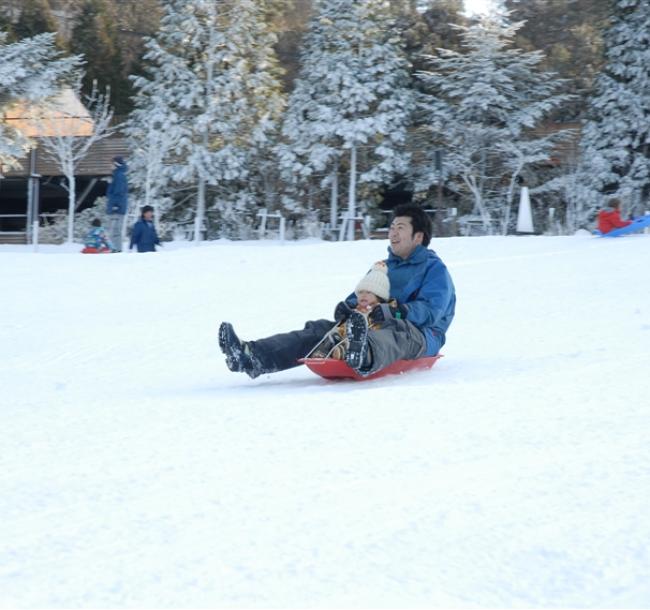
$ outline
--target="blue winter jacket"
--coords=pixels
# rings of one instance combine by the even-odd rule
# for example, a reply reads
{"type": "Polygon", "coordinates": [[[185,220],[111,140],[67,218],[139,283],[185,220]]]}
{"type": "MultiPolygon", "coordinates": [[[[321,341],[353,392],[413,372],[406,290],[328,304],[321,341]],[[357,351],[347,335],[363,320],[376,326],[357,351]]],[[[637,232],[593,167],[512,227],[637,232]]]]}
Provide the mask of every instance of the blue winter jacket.
{"type": "Polygon", "coordinates": [[[142,217],[133,226],[130,244],[130,250],[136,244],[138,252],[155,252],[156,250],[155,245],[160,244],[153,222],[144,220],[142,217]]]}
{"type": "MultiPolygon", "coordinates": [[[[455,289],[450,275],[445,265],[435,252],[420,245],[413,252],[405,261],[391,252],[390,247],[387,262],[390,285],[390,296],[408,307],[407,319],[422,331],[425,336],[427,349],[424,355],[429,356],[435,355],[446,341],[446,333],[454,317],[456,300],[455,289]]],[[[352,294],[347,300],[352,305],[356,305],[356,295],[352,294]]]]}
{"type": "Polygon", "coordinates": [[[128,165],[124,164],[117,166],[113,172],[112,180],[107,189],[107,214],[126,214],[128,207],[128,186],[126,173],[128,165]]]}

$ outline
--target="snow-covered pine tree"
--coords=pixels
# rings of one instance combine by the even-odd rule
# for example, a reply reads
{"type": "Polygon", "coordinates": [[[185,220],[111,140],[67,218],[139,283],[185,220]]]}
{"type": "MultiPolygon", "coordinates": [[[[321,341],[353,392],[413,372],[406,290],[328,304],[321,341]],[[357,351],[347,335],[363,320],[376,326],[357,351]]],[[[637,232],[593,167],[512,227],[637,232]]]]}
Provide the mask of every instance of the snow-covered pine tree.
{"type": "MultiPolygon", "coordinates": [[[[413,101],[407,63],[401,48],[401,41],[391,28],[390,6],[386,0],[319,0],[303,46],[301,70],[290,99],[283,126],[284,143],[278,148],[281,164],[288,181],[308,183],[310,177],[325,174],[333,189],[338,189],[337,171],[345,158],[349,165],[348,214],[353,217],[356,213],[357,174],[360,182],[378,183],[404,171],[408,161],[404,147],[413,101]],[[366,165],[359,170],[360,151],[366,160],[366,165]]],[[[350,236],[354,229],[350,223],[350,236]]],[[[334,206],[336,196],[331,199],[334,206]]]]}
{"type": "Polygon", "coordinates": [[[245,170],[237,181],[223,180],[224,188],[218,189],[211,208],[218,212],[223,229],[219,235],[240,238],[250,238],[259,207],[273,207],[279,190],[279,173],[273,152],[278,139],[281,117],[286,105],[286,98],[280,81],[284,72],[279,63],[274,46],[277,41],[277,35],[274,31],[273,19],[279,10],[280,0],[238,0],[233,3],[233,15],[226,31],[226,37],[230,44],[229,55],[237,59],[237,66],[229,76],[240,81],[242,86],[232,99],[238,99],[239,109],[230,116],[236,127],[232,140],[240,149],[244,155],[245,170]]]}
{"type": "Polygon", "coordinates": [[[650,204],[650,6],[647,0],[612,0],[611,25],[605,34],[606,66],[596,81],[596,89],[583,130],[581,139],[582,159],[572,213],[573,222],[579,227],[592,219],[597,209],[602,206],[604,197],[615,196],[622,198],[627,212],[642,213],[650,204]]]}
{"type": "Polygon", "coordinates": [[[37,104],[56,94],[64,83],[73,82],[82,60],[77,56],[65,57],[55,48],[55,33],[45,33],[10,44],[6,44],[6,34],[0,31],[0,176],[3,167],[11,167],[16,165],[18,159],[26,154],[31,144],[30,140],[14,127],[6,119],[6,112],[17,104],[37,104]]]}
{"type": "MultiPolygon", "coordinates": [[[[518,177],[527,165],[548,159],[554,146],[567,132],[559,131],[547,136],[536,136],[533,131],[549,112],[565,101],[569,97],[558,93],[564,81],[538,69],[544,55],[540,52],[526,52],[512,47],[512,39],[523,23],[509,24],[505,18],[483,17],[475,24],[460,28],[464,52],[440,49],[438,56],[429,58],[432,71],[420,73],[427,94],[422,100],[422,109],[431,133],[432,149],[441,147],[445,154],[445,177],[459,182],[459,189],[469,194],[473,204],[473,214],[480,216],[485,233],[499,232],[505,234],[511,228],[513,207],[518,177]]],[[[432,155],[424,168],[420,168],[421,188],[437,182],[434,159],[432,155]]]]}
{"type": "Polygon", "coordinates": [[[262,17],[262,7],[253,0],[167,0],[159,33],[147,43],[146,64],[148,79],[135,79],[136,88],[145,98],[139,106],[159,114],[169,152],[165,159],[166,171],[171,180],[179,186],[196,189],[195,241],[200,241],[205,219],[208,186],[224,190],[226,184],[243,180],[250,170],[249,161],[265,143],[283,104],[279,84],[273,72],[275,61],[272,46],[275,38],[267,29],[262,17]]]}
{"type": "Polygon", "coordinates": [[[320,19],[316,13],[309,22],[309,29],[303,39],[301,54],[301,68],[292,93],[289,97],[287,108],[283,119],[282,130],[283,141],[277,149],[284,182],[284,191],[283,202],[285,210],[291,212],[299,211],[302,207],[301,199],[306,197],[311,188],[311,179],[314,174],[332,173],[332,179],[334,219],[336,223],[336,206],[338,199],[338,170],[341,142],[331,134],[332,128],[320,115],[324,114],[319,108],[319,102],[325,98],[325,91],[320,90],[328,74],[336,72],[338,68],[332,54],[324,52],[327,48],[326,40],[329,23],[320,19]]]}
{"type": "Polygon", "coordinates": [[[129,181],[131,190],[129,216],[134,220],[141,206],[148,205],[154,208],[154,223],[160,229],[160,220],[165,214],[173,202],[169,189],[170,178],[164,164],[175,145],[178,132],[174,127],[178,117],[167,105],[167,100],[164,94],[166,73],[162,70],[152,70],[148,76],[133,77],[132,81],[136,92],[132,99],[134,107],[122,128],[127,137],[132,154],[129,160],[129,181]]]}

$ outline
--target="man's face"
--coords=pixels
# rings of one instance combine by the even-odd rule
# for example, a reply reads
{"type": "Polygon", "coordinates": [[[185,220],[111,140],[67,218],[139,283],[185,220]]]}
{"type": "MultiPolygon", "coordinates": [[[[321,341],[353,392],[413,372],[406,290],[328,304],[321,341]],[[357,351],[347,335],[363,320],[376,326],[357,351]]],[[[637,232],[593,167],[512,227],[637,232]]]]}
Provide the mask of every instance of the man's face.
{"type": "Polygon", "coordinates": [[[147,221],[151,221],[153,218],[153,212],[151,211],[146,211],[145,213],[144,211],[143,218],[147,221]]]}
{"type": "Polygon", "coordinates": [[[399,216],[394,218],[390,226],[388,235],[392,252],[397,256],[403,259],[408,258],[418,245],[422,244],[423,236],[422,232],[413,233],[413,227],[411,218],[407,216],[399,216]]]}

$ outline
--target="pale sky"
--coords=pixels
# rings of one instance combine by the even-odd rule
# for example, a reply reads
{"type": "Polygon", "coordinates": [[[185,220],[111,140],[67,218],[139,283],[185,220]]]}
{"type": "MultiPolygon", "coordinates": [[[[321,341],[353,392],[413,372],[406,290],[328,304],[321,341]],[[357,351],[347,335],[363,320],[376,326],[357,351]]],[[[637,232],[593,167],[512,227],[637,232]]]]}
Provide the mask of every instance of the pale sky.
{"type": "Polygon", "coordinates": [[[489,11],[493,4],[492,0],[464,0],[464,4],[466,9],[466,12],[471,14],[476,13],[485,13],[489,11]]]}

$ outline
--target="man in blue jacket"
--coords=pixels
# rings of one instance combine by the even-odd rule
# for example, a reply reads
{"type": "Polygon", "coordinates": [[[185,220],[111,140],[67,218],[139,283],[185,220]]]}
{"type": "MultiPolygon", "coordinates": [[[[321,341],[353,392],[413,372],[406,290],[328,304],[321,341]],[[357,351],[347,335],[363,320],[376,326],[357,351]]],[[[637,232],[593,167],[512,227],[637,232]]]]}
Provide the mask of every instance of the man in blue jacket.
{"type": "Polygon", "coordinates": [[[107,213],[109,217],[108,228],[109,239],[116,251],[122,251],[122,233],[125,215],[128,209],[128,198],[127,165],[122,156],[117,156],[113,158],[113,170],[112,179],[107,189],[107,213]]]}
{"type": "MultiPolygon", "coordinates": [[[[368,318],[377,329],[368,332],[368,320],[361,313],[354,311],[356,297],[353,293],[335,307],[334,317],[337,324],[346,319],[348,346],[345,359],[349,365],[363,375],[376,372],[397,360],[418,358],[437,354],[445,342],[447,331],[454,317],[456,299],[454,285],[445,265],[432,250],[427,249],[431,235],[431,223],[427,215],[418,205],[403,205],[395,208],[389,231],[389,255],[387,262],[391,298],[397,300],[397,305],[392,307],[385,303],[378,305],[369,313],[368,318]]],[[[219,331],[219,343],[229,370],[247,373],[251,378],[296,366],[335,324],[331,320],[308,321],[304,329],[276,335],[255,341],[240,341],[230,323],[222,322],[219,331]]]]}
{"type": "Polygon", "coordinates": [[[146,205],[141,208],[141,217],[133,226],[129,249],[133,249],[134,244],[137,248],[138,252],[156,252],[156,245],[160,245],[160,241],[157,234],[153,221],[153,214],[154,210],[152,206],[146,205]]]}

